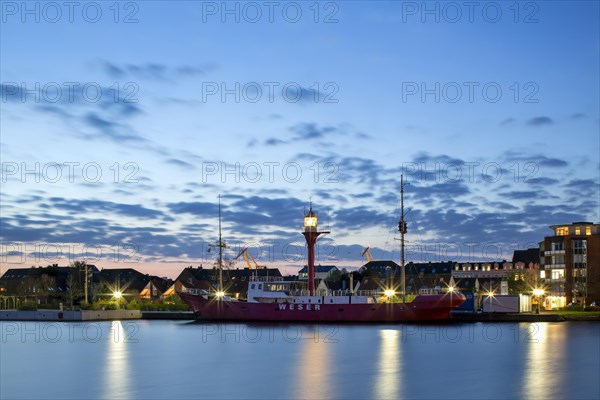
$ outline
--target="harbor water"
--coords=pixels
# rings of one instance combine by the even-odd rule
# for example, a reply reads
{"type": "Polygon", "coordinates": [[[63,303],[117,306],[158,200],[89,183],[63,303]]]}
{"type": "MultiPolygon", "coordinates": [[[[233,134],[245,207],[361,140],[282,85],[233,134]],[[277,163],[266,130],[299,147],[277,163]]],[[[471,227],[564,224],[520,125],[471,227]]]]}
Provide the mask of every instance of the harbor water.
{"type": "Polygon", "coordinates": [[[182,321],[153,321],[139,320],[77,323],[57,322],[1,322],[0,365],[0,399],[183,399],[187,398],[226,399],[271,399],[275,398],[306,399],[428,399],[435,398],[458,399],[600,399],[600,324],[592,322],[526,323],[480,323],[433,325],[408,324],[374,325],[222,324],[182,321]]]}

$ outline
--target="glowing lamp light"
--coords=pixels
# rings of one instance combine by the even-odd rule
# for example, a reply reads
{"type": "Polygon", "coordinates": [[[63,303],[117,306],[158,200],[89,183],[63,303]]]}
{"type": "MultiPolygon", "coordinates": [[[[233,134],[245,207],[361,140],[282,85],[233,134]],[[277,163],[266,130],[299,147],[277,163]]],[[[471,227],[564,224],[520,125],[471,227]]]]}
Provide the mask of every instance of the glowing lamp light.
{"type": "Polygon", "coordinates": [[[448,292],[451,293],[455,292],[456,288],[453,286],[449,286],[448,288],[448,292]]]}
{"type": "Polygon", "coordinates": [[[217,291],[216,293],[216,297],[221,298],[225,296],[225,292],[223,291],[217,291]]]}
{"type": "Polygon", "coordinates": [[[316,227],[317,225],[317,217],[315,216],[308,216],[304,217],[304,226],[307,227],[316,227]]]}
{"type": "Polygon", "coordinates": [[[396,291],[392,289],[388,289],[384,291],[384,295],[387,297],[391,297],[395,295],[396,291]]]}
{"type": "Polygon", "coordinates": [[[494,297],[494,293],[491,291],[487,293],[487,296],[490,297],[494,297]]]}
{"type": "Polygon", "coordinates": [[[123,295],[121,291],[116,291],[113,293],[113,297],[118,300],[118,299],[122,298],[123,295]]]}
{"type": "Polygon", "coordinates": [[[534,295],[540,297],[538,296],[542,296],[545,292],[543,289],[534,289],[533,292],[534,295]]]}

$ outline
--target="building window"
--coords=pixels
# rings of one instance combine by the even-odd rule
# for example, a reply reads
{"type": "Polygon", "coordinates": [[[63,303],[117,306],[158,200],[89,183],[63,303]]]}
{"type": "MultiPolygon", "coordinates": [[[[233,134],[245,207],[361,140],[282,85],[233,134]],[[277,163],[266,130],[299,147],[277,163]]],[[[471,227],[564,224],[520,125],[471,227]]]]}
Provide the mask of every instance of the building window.
{"type": "Polygon", "coordinates": [[[585,234],[587,235],[591,235],[591,228],[592,227],[588,226],[584,229],[586,229],[585,234]]]}
{"type": "Polygon", "coordinates": [[[569,228],[567,227],[557,227],[556,229],[555,227],[556,236],[564,236],[569,234],[569,228]]]}
{"type": "Polygon", "coordinates": [[[575,229],[575,233],[576,235],[580,235],[581,233],[581,229],[580,227],[576,227],[575,229]]]}
{"type": "Polygon", "coordinates": [[[546,274],[544,273],[547,271],[540,271],[540,277],[541,279],[545,279],[546,278],[546,274]]]}
{"type": "Polygon", "coordinates": [[[551,257],[551,264],[565,264],[564,255],[554,255],[552,256],[551,257]]]}
{"type": "Polygon", "coordinates": [[[580,268],[577,268],[573,269],[573,277],[579,278],[586,277],[587,273],[586,269],[580,268]]]}
{"type": "Polygon", "coordinates": [[[564,269],[554,269],[556,270],[552,270],[552,279],[564,279],[564,269]]]}
{"type": "Polygon", "coordinates": [[[552,242],[551,245],[551,250],[553,251],[557,251],[564,250],[564,242],[560,241],[562,242],[552,242]]]}

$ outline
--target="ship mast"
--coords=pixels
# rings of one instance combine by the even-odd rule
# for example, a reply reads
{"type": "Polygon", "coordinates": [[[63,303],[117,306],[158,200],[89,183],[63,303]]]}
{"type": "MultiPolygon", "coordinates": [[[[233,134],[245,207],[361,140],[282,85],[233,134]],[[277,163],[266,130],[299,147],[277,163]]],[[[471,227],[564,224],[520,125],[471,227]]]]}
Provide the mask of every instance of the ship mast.
{"type": "Polygon", "coordinates": [[[404,304],[406,301],[406,283],[405,260],[405,235],[407,231],[407,225],[405,221],[404,208],[404,188],[403,175],[401,175],[401,191],[400,189],[401,197],[401,216],[398,227],[401,237],[401,288],[402,300],[404,304]]]}
{"type": "Polygon", "coordinates": [[[222,240],[221,219],[221,196],[220,193],[218,197],[219,201],[219,206],[218,211],[219,221],[218,226],[219,224],[219,240],[218,244],[219,248],[219,259],[218,263],[219,269],[219,291],[223,291],[223,272],[222,268],[223,254],[223,247],[225,247],[223,244],[222,240]]]}

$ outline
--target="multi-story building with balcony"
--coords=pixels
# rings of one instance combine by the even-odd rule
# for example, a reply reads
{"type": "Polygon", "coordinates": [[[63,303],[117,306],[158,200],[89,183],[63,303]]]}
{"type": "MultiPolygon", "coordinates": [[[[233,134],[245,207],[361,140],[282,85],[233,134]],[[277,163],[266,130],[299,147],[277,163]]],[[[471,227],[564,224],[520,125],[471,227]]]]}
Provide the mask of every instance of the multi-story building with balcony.
{"type": "Polygon", "coordinates": [[[543,265],[541,275],[545,282],[546,295],[546,307],[553,308],[563,307],[571,302],[589,303],[593,301],[600,301],[600,224],[594,224],[590,222],[576,222],[569,225],[554,225],[549,227],[554,231],[554,236],[547,236],[540,244],[543,265]]]}

